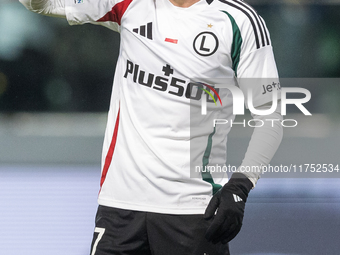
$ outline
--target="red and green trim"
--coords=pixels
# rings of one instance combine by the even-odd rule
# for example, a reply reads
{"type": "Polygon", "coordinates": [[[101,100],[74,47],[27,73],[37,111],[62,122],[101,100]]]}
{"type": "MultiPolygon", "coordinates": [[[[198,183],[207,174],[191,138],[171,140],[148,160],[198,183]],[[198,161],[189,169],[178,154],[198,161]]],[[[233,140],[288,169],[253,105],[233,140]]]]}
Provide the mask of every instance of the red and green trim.
{"type": "Polygon", "coordinates": [[[218,184],[215,184],[211,174],[208,170],[207,167],[209,163],[209,159],[211,154],[212,146],[212,139],[214,135],[216,132],[216,128],[215,126],[213,132],[209,135],[208,140],[207,146],[205,151],[204,154],[202,162],[204,172],[203,170],[202,173],[202,179],[207,182],[211,184],[212,188],[212,193],[215,194],[222,186],[218,184]]]}

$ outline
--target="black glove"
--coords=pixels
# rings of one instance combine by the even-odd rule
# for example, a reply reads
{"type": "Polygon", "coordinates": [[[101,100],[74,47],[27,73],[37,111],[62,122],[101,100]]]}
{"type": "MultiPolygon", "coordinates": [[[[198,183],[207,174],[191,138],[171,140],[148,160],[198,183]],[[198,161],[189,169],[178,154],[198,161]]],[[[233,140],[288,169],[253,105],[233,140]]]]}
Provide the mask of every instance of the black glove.
{"type": "Polygon", "coordinates": [[[249,192],[253,186],[252,182],[247,177],[241,173],[234,173],[228,182],[214,195],[206,209],[204,217],[207,220],[213,219],[210,226],[208,228],[205,236],[208,241],[212,241],[214,244],[221,242],[224,244],[232,240],[240,231],[244,214],[245,204],[249,192]],[[216,209],[217,211],[215,216],[216,209]]]}

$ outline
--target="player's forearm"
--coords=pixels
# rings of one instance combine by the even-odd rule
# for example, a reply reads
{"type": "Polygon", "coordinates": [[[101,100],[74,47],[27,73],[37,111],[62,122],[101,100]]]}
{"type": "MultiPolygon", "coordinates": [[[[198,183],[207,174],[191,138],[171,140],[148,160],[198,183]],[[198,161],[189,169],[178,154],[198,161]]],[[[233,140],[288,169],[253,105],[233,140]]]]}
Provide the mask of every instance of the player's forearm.
{"type": "MultiPolygon", "coordinates": [[[[254,166],[258,167],[263,166],[267,166],[270,162],[277,150],[282,140],[283,133],[283,129],[280,121],[265,121],[270,119],[275,120],[282,120],[282,116],[280,113],[280,103],[278,109],[272,115],[258,116],[260,115],[252,116],[256,119],[263,120],[264,125],[261,127],[255,127],[244,159],[239,170],[242,171],[241,167],[254,166]]],[[[252,182],[255,188],[256,183],[260,176],[260,173],[253,171],[243,172],[252,182]]],[[[267,105],[262,107],[263,110],[271,108],[267,105]]],[[[258,108],[259,110],[262,108],[258,108]]]]}
{"type": "Polygon", "coordinates": [[[44,15],[48,16],[65,18],[66,17],[65,10],[65,0],[19,0],[28,10],[44,15]]]}

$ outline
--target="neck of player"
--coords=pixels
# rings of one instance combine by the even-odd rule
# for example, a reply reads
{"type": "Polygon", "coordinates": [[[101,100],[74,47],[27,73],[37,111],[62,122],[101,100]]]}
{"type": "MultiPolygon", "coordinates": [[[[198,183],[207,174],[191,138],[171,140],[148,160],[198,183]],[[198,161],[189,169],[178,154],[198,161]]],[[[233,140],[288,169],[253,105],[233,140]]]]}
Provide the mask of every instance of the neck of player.
{"type": "Polygon", "coordinates": [[[201,0],[169,0],[172,4],[178,7],[186,8],[191,6],[196,3],[200,1],[201,0]]]}

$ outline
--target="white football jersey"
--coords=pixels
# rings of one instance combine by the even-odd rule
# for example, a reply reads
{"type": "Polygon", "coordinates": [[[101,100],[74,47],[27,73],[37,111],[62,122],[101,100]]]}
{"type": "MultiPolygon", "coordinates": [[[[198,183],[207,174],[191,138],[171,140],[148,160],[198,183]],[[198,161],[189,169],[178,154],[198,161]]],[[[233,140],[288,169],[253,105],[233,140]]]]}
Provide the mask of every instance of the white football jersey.
{"type": "Polygon", "coordinates": [[[189,172],[193,165],[205,166],[213,164],[225,164],[227,136],[231,126],[222,125],[215,128],[212,124],[213,119],[233,119],[231,93],[227,90],[215,90],[221,100],[217,98],[217,107],[208,95],[214,91],[214,81],[218,79],[226,79],[246,92],[250,86],[253,92],[254,107],[272,101],[272,89],[265,91],[264,83],[242,82],[242,78],[272,78],[275,83],[278,76],[273,55],[269,33],[262,18],[248,5],[242,1],[218,0],[202,0],[187,8],[176,7],[168,0],[66,0],[67,19],[71,25],[87,23],[100,24],[121,34],[120,54],[116,68],[107,125],[103,147],[101,188],[97,202],[102,205],[126,209],[174,214],[199,214],[203,213],[214,191],[227,182],[226,176],[218,176],[208,173],[195,175],[189,172]],[[200,115],[202,97],[208,98],[208,114],[200,115]],[[212,125],[200,125],[208,122],[212,125]],[[195,82],[203,82],[206,86],[195,82]]]}

